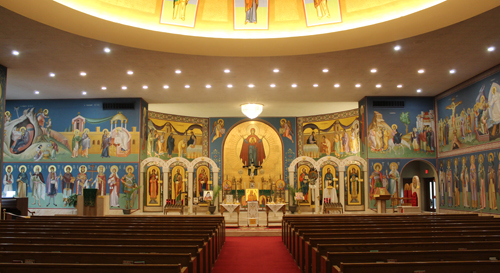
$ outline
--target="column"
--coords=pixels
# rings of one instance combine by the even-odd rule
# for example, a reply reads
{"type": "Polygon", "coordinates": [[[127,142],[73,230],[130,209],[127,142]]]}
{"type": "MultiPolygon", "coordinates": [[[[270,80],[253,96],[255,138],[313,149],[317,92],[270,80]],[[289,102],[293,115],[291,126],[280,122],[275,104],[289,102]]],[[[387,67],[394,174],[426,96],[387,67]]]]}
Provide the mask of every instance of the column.
{"type": "Polygon", "coordinates": [[[364,187],[365,191],[365,211],[367,211],[369,207],[369,185],[368,174],[368,170],[363,170],[364,176],[364,181],[363,181],[365,185],[364,187]]]}
{"type": "Polygon", "coordinates": [[[340,171],[339,169],[339,176],[338,180],[339,186],[338,190],[339,202],[341,203],[345,210],[345,172],[344,170],[340,171]]]}
{"type": "MultiPolygon", "coordinates": [[[[215,189],[215,185],[219,186],[218,187],[222,186],[218,184],[218,171],[214,171],[213,174],[213,179],[212,186],[214,191],[215,189]]],[[[221,192],[220,192],[217,198],[218,201],[221,200],[222,196],[222,192],[221,192]]],[[[221,203],[220,202],[216,203],[215,199],[214,201],[214,205],[217,206],[219,206],[217,205],[221,203]]],[[[222,191],[222,189],[220,190],[222,191]]]]}
{"type": "Polygon", "coordinates": [[[170,181],[169,182],[168,176],[169,172],[164,169],[166,168],[162,168],[163,172],[163,198],[164,200],[170,198],[168,189],[168,185],[170,181]]]}
{"type": "Polygon", "coordinates": [[[319,179],[316,179],[315,186],[315,213],[318,214],[319,214],[320,210],[320,204],[319,200],[320,196],[319,192],[320,190],[319,183],[319,179]]]}
{"type": "Polygon", "coordinates": [[[193,212],[193,170],[188,169],[188,213],[190,216],[193,212]]]}

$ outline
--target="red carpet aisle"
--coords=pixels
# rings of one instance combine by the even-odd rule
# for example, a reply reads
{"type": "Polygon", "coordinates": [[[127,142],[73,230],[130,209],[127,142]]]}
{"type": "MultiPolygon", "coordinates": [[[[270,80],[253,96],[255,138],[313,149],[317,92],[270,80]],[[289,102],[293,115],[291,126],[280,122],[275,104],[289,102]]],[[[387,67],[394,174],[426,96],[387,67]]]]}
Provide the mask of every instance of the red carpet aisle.
{"type": "Polygon", "coordinates": [[[226,241],[219,257],[215,265],[212,273],[299,273],[300,271],[292,257],[281,240],[281,237],[226,237],[226,241]]]}

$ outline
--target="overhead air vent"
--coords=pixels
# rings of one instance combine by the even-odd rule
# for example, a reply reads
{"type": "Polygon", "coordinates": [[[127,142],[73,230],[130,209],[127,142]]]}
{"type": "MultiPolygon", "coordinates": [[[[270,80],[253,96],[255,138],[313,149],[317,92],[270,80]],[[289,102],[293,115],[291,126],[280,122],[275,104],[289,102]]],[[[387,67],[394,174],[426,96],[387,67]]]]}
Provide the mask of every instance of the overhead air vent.
{"type": "Polygon", "coordinates": [[[405,102],[403,101],[373,101],[373,105],[372,103],[373,108],[404,108],[405,106],[405,102]]]}
{"type": "Polygon", "coordinates": [[[103,110],[131,110],[135,109],[135,103],[103,103],[103,110]]]}

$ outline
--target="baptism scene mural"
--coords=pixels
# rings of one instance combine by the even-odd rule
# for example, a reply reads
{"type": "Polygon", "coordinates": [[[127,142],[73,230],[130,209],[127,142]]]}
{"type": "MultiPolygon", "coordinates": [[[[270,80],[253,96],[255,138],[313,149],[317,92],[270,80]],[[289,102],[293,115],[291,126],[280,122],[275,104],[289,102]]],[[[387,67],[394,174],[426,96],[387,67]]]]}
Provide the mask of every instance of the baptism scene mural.
{"type": "MultiPolygon", "coordinates": [[[[140,139],[139,126],[139,115],[137,110],[103,110],[103,104],[106,100],[53,100],[47,101],[40,100],[36,101],[8,101],[5,108],[9,113],[5,121],[3,153],[5,162],[127,162],[139,162],[140,139]]],[[[139,99],[131,103],[139,108],[139,99]]],[[[114,104],[118,100],[113,100],[114,104]]]]}
{"type": "Polygon", "coordinates": [[[63,163],[47,162],[39,163],[4,163],[4,170],[2,196],[6,196],[9,191],[16,191],[16,197],[29,197],[29,208],[72,208],[69,204],[69,197],[75,194],[78,195],[83,195],[83,189],[98,189],[98,195],[109,195],[109,203],[110,209],[121,209],[126,208],[137,209],[139,200],[138,193],[135,189],[139,187],[138,172],[138,164],[101,163],[97,164],[63,163]]]}
{"type": "Polygon", "coordinates": [[[470,211],[478,211],[498,213],[500,188],[500,150],[497,149],[488,151],[457,156],[439,159],[439,178],[440,204],[441,208],[470,211]]]}
{"type": "Polygon", "coordinates": [[[360,129],[358,109],[328,115],[298,118],[298,144],[299,156],[302,155],[317,159],[326,156],[333,156],[339,159],[355,155],[359,155],[360,149],[360,129]]]}
{"type": "MultiPolygon", "coordinates": [[[[166,160],[175,157],[182,157],[191,160],[203,156],[208,156],[208,119],[185,117],[171,115],[153,112],[149,112],[149,116],[147,128],[147,157],[157,157],[166,160]]],[[[216,129],[218,135],[222,135],[224,128],[224,124],[222,120],[215,125],[220,129],[216,129]]]]}
{"type": "Polygon", "coordinates": [[[367,126],[367,140],[368,158],[432,158],[436,156],[435,141],[435,124],[434,103],[433,98],[430,97],[426,98],[411,98],[411,104],[409,98],[391,98],[391,101],[403,102],[403,107],[376,106],[378,102],[385,102],[384,98],[369,98],[367,103],[368,107],[367,126]]]}
{"type": "Polygon", "coordinates": [[[444,97],[437,99],[437,108],[439,120],[437,121],[438,129],[438,143],[439,151],[446,155],[446,152],[457,150],[498,141],[500,134],[500,73],[495,74],[444,97]]]}

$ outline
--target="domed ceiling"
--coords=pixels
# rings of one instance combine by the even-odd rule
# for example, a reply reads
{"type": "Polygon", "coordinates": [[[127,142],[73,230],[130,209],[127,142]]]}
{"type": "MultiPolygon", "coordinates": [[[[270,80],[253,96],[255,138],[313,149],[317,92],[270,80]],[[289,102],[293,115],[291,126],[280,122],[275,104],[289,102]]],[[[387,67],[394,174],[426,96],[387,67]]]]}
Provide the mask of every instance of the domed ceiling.
{"type": "Polygon", "coordinates": [[[60,0],[0,0],[3,6],[22,15],[40,22],[78,35],[122,45],[151,50],[187,54],[221,56],[276,56],[310,54],[350,49],[385,43],[418,35],[454,24],[477,15],[497,6],[499,1],[493,0],[475,1],[472,6],[470,0],[260,0],[60,0]],[[273,39],[271,45],[268,39],[273,39]]]}

